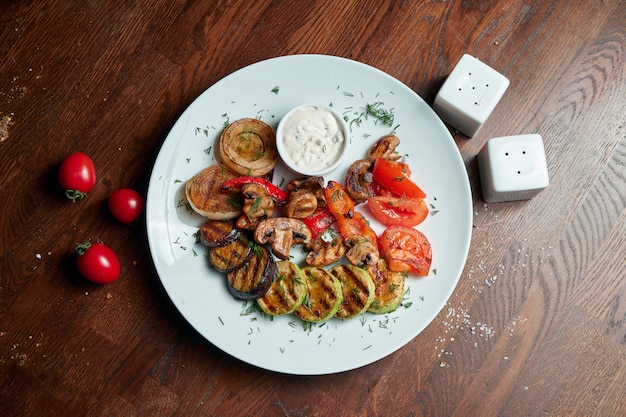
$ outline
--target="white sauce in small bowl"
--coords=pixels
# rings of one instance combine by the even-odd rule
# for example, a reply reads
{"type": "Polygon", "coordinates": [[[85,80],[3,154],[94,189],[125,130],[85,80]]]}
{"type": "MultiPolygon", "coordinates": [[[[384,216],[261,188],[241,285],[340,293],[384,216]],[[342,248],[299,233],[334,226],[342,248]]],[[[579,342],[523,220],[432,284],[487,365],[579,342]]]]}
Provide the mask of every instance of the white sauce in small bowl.
{"type": "Polygon", "coordinates": [[[291,110],[281,119],[277,131],[277,148],[283,160],[291,170],[307,175],[318,175],[329,172],[340,164],[347,148],[348,134],[345,122],[333,111],[329,107],[311,104],[299,106],[291,110]]]}

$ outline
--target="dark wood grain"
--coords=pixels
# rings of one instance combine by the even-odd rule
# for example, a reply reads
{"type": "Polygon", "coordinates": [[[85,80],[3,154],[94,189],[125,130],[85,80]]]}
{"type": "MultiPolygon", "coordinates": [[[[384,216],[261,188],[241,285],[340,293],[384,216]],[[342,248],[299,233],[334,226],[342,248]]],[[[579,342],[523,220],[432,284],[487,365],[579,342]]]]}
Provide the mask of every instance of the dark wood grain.
{"type": "Polygon", "coordinates": [[[0,226],[0,411],[6,416],[231,416],[618,416],[626,414],[626,138],[626,4],[621,0],[584,1],[497,0],[399,1],[172,1],[154,0],[107,2],[49,1],[0,1],[0,116],[12,119],[0,145],[0,226]],[[430,103],[463,52],[472,54],[509,77],[511,86],[477,136],[470,139],[450,128],[467,168],[473,193],[474,225],[470,253],[456,289],[441,313],[419,336],[395,353],[363,368],[334,375],[303,377],[268,372],[237,361],[208,343],[181,317],[163,290],[151,260],[143,224],[119,225],[108,215],[105,202],[112,190],[127,186],[146,193],[151,168],[166,134],[183,110],[203,91],[231,72],[264,59],[298,52],[337,55],[370,64],[399,79],[430,103]],[[544,139],[550,176],[550,186],[528,202],[483,203],[475,155],[490,137],[539,132],[544,139]],[[74,244],[90,239],[102,239],[116,250],[122,263],[122,280],[101,287],[87,283],[75,270],[74,244]],[[66,201],[56,182],[56,172],[65,155],[78,149],[90,154],[98,168],[98,183],[89,198],[75,205],[66,201]]]}

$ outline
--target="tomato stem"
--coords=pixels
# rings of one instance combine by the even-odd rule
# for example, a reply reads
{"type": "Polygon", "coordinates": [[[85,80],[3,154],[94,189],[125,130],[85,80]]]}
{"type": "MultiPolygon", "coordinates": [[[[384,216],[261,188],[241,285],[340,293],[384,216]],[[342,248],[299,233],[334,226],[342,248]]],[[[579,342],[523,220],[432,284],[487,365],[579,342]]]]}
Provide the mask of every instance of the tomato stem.
{"type": "Polygon", "coordinates": [[[87,195],[87,194],[82,192],[78,190],[66,190],[65,194],[68,199],[72,200],[73,203],[80,200],[84,199],[87,195]]]}
{"type": "Polygon", "coordinates": [[[89,242],[85,242],[81,243],[77,243],[76,246],[76,252],[77,252],[79,256],[84,254],[91,246],[91,243],[89,242]]]}

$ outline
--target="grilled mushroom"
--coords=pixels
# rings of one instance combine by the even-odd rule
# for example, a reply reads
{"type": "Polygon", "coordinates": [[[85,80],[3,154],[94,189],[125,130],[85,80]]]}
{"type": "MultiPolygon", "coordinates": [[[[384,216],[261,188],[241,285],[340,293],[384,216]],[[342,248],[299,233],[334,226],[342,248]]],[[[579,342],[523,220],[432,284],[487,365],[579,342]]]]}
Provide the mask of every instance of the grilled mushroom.
{"type": "Polygon", "coordinates": [[[310,250],[306,257],[306,263],[312,266],[326,266],[338,261],[343,257],[346,252],[346,247],[343,240],[339,235],[329,241],[325,241],[321,236],[313,240],[308,246],[310,250]]]}
{"type": "Polygon", "coordinates": [[[320,176],[310,176],[307,177],[295,179],[289,182],[287,186],[287,190],[292,193],[299,190],[304,190],[309,191],[314,194],[318,201],[318,207],[326,207],[326,202],[324,192],[324,178],[320,176]]]}
{"type": "Polygon", "coordinates": [[[346,190],[355,203],[361,203],[365,201],[370,197],[374,195],[373,186],[373,175],[371,171],[372,161],[363,158],[352,163],[348,170],[346,177],[346,190]]]}
{"type": "Polygon", "coordinates": [[[346,257],[353,265],[358,266],[362,264],[373,265],[377,264],[379,259],[379,252],[375,245],[367,239],[360,236],[352,235],[345,239],[345,242],[348,248],[349,248],[346,253],[346,257]]]}
{"type": "Polygon", "coordinates": [[[266,217],[272,217],[274,210],[274,201],[268,194],[265,188],[261,185],[254,183],[243,185],[242,192],[244,197],[243,212],[250,220],[266,217]]]}
{"type": "Polygon", "coordinates": [[[260,244],[269,243],[275,256],[284,260],[289,259],[289,253],[293,244],[302,244],[307,245],[312,239],[311,233],[307,226],[299,219],[283,217],[273,217],[261,221],[254,231],[254,240],[260,244]]]}
{"type": "Polygon", "coordinates": [[[285,214],[289,217],[302,219],[311,215],[316,211],[318,204],[316,196],[310,191],[301,189],[303,190],[298,190],[291,193],[284,208],[285,210],[285,214]]]}
{"type": "Polygon", "coordinates": [[[368,159],[373,162],[376,159],[380,157],[390,160],[398,160],[401,156],[394,149],[399,145],[400,141],[396,135],[392,134],[389,134],[382,137],[376,142],[371,146],[367,153],[368,159]]]}

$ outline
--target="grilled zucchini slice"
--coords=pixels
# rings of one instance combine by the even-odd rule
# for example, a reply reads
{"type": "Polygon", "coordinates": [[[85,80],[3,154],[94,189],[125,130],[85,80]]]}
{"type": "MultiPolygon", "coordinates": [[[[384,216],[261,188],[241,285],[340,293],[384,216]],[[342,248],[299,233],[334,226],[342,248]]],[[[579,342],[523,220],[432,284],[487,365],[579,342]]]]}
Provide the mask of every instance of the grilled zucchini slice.
{"type": "Polygon", "coordinates": [[[268,314],[273,315],[281,315],[293,313],[301,305],[305,298],[307,293],[306,278],[300,267],[291,261],[285,260],[276,263],[277,269],[277,275],[269,289],[265,295],[257,300],[259,307],[268,314]]]}
{"type": "Polygon", "coordinates": [[[277,271],[276,263],[273,257],[266,248],[254,244],[253,255],[249,261],[239,268],[227,273],[228,288],[230,293],[236,298],[246,300],[250,300],[257,299],[265,295],[272,283],[276,275],[277,271]]]}
{"type": "Polygon", "coordinates": [[[406,273],[402,272],[396,272],[389,270],[387,262],[381,257],[376,265],[368,265],[367,269],[375,284],[375,298],[368,311],[375,314],[385,314],[395,310],[400,304],[404,298],[405,290],[406,273]]]}
{"type": "Polygon", "coordinates": [[[343,300],[337,313],[337,316],[343,318],[352,318],[363,313],[370,307],[374,300],[375,292],[375,285],[373,280],[369,273],[364,269],[348,264],[344,264],[335,266],[329,270],[329,273],[337,278],[341,284],[343,296],[343,300]]]}
{"type": "Polygon", "coordinates": [[[340,283],[335,277],[319,267],[306,266],[301,268],[306,278],[307,293],[304,301],[300,307],[294,311],[296,316],[305,321],[312,322],[321,322],[335,316],[341,304],[343,297],[340,283]]]}

